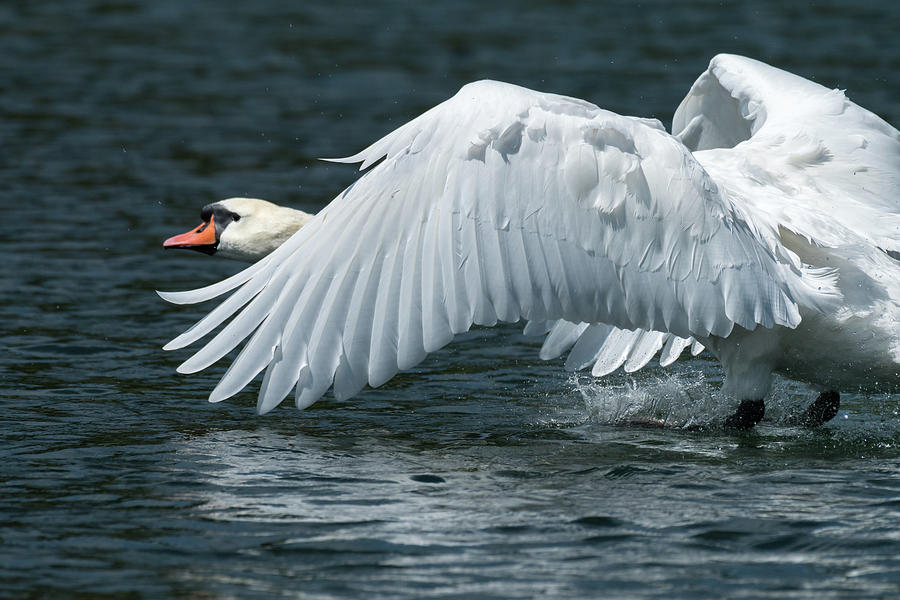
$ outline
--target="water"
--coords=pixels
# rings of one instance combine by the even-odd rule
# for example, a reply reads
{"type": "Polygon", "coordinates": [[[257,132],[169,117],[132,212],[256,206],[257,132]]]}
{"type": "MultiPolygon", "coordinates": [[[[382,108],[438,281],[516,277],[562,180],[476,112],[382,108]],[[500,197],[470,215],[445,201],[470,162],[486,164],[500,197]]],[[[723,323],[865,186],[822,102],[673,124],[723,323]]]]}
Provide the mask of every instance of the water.
{"type": "Polygon", "coordinates": [[[749,434],[682,430],[678,425],[714,417],[719,367],[703,358],[597,382],[536,359],[538,344],[513,326],[475,330],[413,370],[348,402],[323,401],[304,413],[287,407],[257,418],[254,389],[216,406],[203,401],[224,368],[186,378],[173,373],[181,358],[159,348],[205,312],[204,307],[172,308],[156,298],[153,289],[183,289],[220,279],[238,266],[198,255],[161,251],[161,240],[196,224],[201,205],[230,195],[252,195],[315,211],[354,178],[353,168],[317,162],[315,157],[347,155],[451,94],[468,80],[489,77],[590,99],[611,110],[669,120],[677,103],[714,53],[725,50],[755,56],[836,87],[895,124],[900,123],[899,4],[823,2],[784,9],[779,2],[608,3],[456,2],[253,2],[74,0],[66,2],[4,2],[0,8],[0,307],[2,420],[0,522],[0,595],[11,597],[361,597],[569,597],[893,598],[900,592],[900,398],[845,395],[840,417],[817,431],[800,430],[785,423],[809,390],[781,380],[770,404],[770,418],[749,434]],[[616,425],[633,416],[667,418],[673,426],[662,429],[616,425]]]}

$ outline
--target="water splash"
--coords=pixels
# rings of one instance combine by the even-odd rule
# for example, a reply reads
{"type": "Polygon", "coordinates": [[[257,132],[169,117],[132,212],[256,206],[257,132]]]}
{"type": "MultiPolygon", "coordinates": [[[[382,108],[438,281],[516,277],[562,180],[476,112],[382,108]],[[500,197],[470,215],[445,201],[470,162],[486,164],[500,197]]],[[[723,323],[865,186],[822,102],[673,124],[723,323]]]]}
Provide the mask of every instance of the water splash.
{"type": "MultiPolygon", "coordinates": [[[[570,382],[583,399],[590,419],[600,423],[618,425],[639,425],[691,429],[695,428],[718,427],[736,408],[738,400],[721,392],[721,376],[700,370],[664,371],[638,377],[625,375],[600,379],[581,374],[573,375],[570,382]]],[[[766,399],[766,422],[778,425],[790,425],[816,397],[817,392],[804,385],[782,378],[776,378],[766,399]]]]}

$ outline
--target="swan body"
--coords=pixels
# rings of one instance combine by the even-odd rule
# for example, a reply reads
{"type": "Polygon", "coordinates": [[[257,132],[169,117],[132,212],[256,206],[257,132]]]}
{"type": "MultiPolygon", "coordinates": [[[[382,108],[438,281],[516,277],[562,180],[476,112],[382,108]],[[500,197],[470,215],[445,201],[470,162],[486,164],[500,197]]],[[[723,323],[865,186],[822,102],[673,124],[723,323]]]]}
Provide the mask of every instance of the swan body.
{"type": "MultiPolygon", "coordinates": [[[[257,407],[262,414],[277,406],[293,387],[299,408],[309,406],[331,388],[337,398],[347,398],[414,365],[472,326],[527,320],[526,333],[548,334],[540,355],[548,359],[568,352],[567,368],[590,368],[598,377],[621,367],[637,371],[657,355],[665,366],[689,347],[695,354],[707,348],[723,363],[726,391],[737,402],[764,398],[776,371],[828,390],[900,390],[900,182],[900,133],[838,92],[748,58],[719,54],[696,82],[674,115],[672,136],[655,120],[620,116],[583,101],[486,80],[465,86],[456,95],[342,162],[359,163],[365,174],[276,249],[240,273],[203,289],[160,294],[171,303],[199,303],[233,290],[232,295],[165,349],[186,347],[234,316],[203,348],[178,368],[183,374],[202,370],[249,338],[209,399],[217,402],[238,392],[265,369],[257,407]]],[[[245,259],[257,243],[234,244],[245,259]]]]}
{"type": "MultiPolygon", "coordinates": [[[[801,307],[801,326],[760,331],[754,335],[777,371],[826,389],[876,391],[896,391],[900,386],[900,263],[887,252],[896,248],[900,237],[900,134],[883,120],[848,100],[842,91],[829,90],[797,76],[738,57],[719,57],[694,85],[673,118],[673,130],[687,139],[694,122],[694,140],[684,140],[702,167],[752,220],[778,232],[781,243],[806,265],[835,269],[841,302],[832,309],[820,312],[801,307]],[[739,132],[737,140],[718,132],[739,132]],[[728,104],[736,111],[722,114],[728,104]]],[[[721,342],[713,341],[720,353],[727,351],[721,342]]]]}

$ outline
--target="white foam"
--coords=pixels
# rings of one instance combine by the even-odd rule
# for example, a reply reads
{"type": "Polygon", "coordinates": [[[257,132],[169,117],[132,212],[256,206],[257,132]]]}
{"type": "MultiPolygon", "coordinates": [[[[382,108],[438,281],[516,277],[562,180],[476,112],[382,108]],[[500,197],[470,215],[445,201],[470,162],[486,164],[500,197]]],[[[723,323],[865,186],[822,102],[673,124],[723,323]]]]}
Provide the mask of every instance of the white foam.
{"type": "MultiPolygon", "coordinates": [[[[597,378],[576,374],[571,379],[574,388],[582,395],[590,420],[604,424],[624,425],[631,424],[683,428],[718,426],[734,411],[738,401],[722,393],[720,378],[700,370],[675,372],[659,372],[640,378],[631,377],[597,378]]],[[[766,422],[778,425],[787,425],[815,399],[817,393],[805,386],[777,377],[766,399],[766,422]]]]}

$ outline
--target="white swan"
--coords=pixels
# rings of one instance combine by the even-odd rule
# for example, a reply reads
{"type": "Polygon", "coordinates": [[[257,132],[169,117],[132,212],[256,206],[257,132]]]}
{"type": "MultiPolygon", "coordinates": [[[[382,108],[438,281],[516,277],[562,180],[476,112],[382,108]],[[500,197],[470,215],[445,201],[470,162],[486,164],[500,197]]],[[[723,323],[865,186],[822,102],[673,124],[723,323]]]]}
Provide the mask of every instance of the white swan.
{"type": "MultiPolygon", "coordinates": [[[[832,90],[748,58],[722,54],[714,58],[677,109],[670,136],[656,120],[620,116],[583,101],[490,81],[469,84],[449,99],[343,162],[360,162],[367,172],[275,251],[232,278],[198,290],[160,294],[171,303],[196,303],[236,290],[199,323],[164,347],[168,350],[185,347],[237,315],[178,370],[184,374],[202,370],[250,337],[208,399],[216,403],[238,392],[265,368],[257,409],[268,413],[295,387],[297,407],[308,407],[332,387],[337,398],[349,398],[368,384],[377,387],[474,325],[527,319],[530,333],[549,333],[541,354],[547,359],[571,350],[566,365],[602,375],[623,366],[629,372],[643,367],[658,353],[663,364],[675,361],[685,347],[708,348],[726,369],[725,389],[739,407],[725,425],[748,428],[760,420],[774,371],[828,390],[900,390],[900,148],[900,134],[886,122],[832,90]]],[[[808,416],[813,425],[836,413],[837,393],[822,394],[808,416]]]]}

